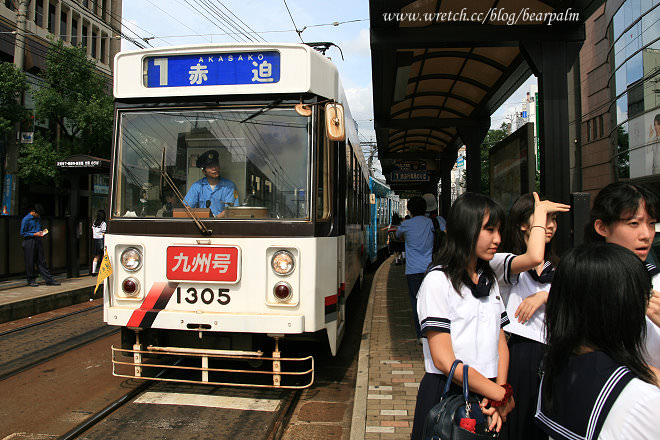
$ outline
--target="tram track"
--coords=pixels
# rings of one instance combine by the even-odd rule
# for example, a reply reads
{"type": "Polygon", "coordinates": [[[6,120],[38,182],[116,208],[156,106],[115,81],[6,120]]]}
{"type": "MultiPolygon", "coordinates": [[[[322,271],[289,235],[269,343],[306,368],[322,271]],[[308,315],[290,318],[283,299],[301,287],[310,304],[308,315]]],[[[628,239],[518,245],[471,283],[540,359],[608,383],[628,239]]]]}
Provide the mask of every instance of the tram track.
{"type": "Polygon", "coordinates": [[[100,318],[89,315],[82,315],[86,313],[99,312],[102,306],[94,306],[5,331],[0,334],[0,382],[62,355],[99,340],[118,333],[119,329],[105,325],[100,318]]]}

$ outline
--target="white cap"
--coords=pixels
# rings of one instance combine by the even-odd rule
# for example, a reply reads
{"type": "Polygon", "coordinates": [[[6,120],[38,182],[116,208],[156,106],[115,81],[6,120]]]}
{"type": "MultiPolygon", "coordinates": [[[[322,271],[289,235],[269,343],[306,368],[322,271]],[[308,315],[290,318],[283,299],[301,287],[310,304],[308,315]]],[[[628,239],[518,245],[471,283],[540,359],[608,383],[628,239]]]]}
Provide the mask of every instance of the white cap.
{"type": "Polygon", "coordinates": [[[437,208],[437,202],[436,198],[433,194],[429,193],[427,193],[423,195],[423,199],[425,200],[426,204],[426,211],[435,211],[437,208]]]}

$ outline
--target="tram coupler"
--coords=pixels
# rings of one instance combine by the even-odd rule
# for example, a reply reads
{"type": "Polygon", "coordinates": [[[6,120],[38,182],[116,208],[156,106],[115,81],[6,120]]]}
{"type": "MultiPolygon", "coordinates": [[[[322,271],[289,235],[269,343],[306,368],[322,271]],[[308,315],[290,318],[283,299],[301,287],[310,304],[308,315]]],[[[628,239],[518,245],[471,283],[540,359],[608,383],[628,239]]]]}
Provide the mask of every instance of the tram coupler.
{"type": "Polygon", "coordinates": [[[135,366],[134,368],[136,377],[142,377],[142,347],[139,336],[139,331],[135,331],[136,341],[133,347],[134,352],[133,357],[134,362],[135,366]]]}
{"type": "Polygon", "coordinates": [[[275,343],[274,350],[272,354],[273,362],[273,384],[276,388],[281,386],[281,370],[281,353],[279,350],[279,340],[281,336],[272,335],[275,343]]]}

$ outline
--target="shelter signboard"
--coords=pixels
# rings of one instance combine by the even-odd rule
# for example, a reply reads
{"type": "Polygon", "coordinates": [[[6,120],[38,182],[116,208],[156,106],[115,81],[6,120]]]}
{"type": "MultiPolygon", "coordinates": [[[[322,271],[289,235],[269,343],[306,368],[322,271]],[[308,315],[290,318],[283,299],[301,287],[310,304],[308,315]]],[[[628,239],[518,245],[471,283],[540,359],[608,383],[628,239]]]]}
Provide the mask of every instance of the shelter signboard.
{"type": "Polygon", "coordinates": [[[411,160],[403,160],[401,161],[396,161],[391,173],[390,182],[394,183],[401,182],[421,182],[429,180],[429,176],[425,161],[411,160]]]}

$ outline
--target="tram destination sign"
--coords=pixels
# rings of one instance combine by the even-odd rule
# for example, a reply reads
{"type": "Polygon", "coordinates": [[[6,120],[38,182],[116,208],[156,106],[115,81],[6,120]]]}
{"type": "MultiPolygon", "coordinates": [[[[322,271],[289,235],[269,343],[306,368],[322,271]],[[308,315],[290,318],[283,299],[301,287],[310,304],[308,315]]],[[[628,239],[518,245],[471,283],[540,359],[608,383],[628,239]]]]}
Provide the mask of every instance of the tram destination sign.
{"type": "Polygon", "coordinates": [[[146,57],[145,62],[145,86],[149,88],[168,87],[192,87],[226,85],[261,84],[277,83],[280,79],[280,53],[276,51],[256,52],[213,53],[146,57]]]}

